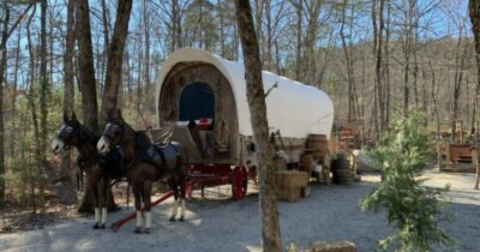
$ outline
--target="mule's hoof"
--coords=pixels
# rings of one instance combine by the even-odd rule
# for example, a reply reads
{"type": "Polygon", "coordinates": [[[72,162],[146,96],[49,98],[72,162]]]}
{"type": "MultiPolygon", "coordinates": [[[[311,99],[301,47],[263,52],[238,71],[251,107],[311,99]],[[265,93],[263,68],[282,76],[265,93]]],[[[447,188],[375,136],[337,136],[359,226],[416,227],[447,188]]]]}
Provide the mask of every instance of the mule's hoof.
{"type": "Polygon", "coordinates": [[[171,217],[169,220],[171,221],[169,222],[175,222],[175,220],[176,222],[175,217],[171,217]]]}
{"type": "Polygon", "coordinates": [[[149,228],[145,228],[144,233],[146,234],[150,234],[151,233],[151,229],[149,228]]]}
{"type": "Polygon", "coordinates": [[[184,222],[185,220],[184,216],[181,216],[179,220],[180,222],[184,222]]]}
{"type": "Polygon", "coordinates": [[[105,229],[106,228],[106,224],[104,223],[103,223],[99,225],[98,228],[99,229],[105,229]]]}
{"type": "Polygon", "coordinates": [[[134,231],[135,234],[142,234],[142,231],[140,227],[137,227],[134,231]]]}
{"type": "Polygon", "coordinates": [[[93,227],[92,228],[96,230],[97,229],[99,229],[99,223],[95,223],[93,227]]]}

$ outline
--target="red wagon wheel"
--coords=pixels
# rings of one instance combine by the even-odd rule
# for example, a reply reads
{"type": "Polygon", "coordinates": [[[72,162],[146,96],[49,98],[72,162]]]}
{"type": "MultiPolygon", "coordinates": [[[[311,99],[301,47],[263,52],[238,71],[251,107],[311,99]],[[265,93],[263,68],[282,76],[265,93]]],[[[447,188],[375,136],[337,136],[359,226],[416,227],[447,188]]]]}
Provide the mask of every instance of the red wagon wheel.
{"type": "Polygon", "coordinates": [[[248,184],[247,171],[245,167],[237,167],[233,170],[232,179],[232,195],[234,199],[238,201],[243,199],[246,197],[248,184]]]}

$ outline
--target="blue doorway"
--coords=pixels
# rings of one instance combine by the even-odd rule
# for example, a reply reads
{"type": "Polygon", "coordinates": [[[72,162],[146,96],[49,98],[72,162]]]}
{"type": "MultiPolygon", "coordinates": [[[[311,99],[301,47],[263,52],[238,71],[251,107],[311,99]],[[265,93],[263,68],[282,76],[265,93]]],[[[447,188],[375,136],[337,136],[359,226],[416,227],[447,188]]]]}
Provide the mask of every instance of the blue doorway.
{"type": "Polygon", "coordinates": [[[214,119],[215,115],[215,99],[213,90],[210,85],[202,82],[198,82],[196,83],[190,84],[183,89],[180,96],[179,113],[179,120],[182,121],[199,120],[197,119],[205,118],[214,119]]]}

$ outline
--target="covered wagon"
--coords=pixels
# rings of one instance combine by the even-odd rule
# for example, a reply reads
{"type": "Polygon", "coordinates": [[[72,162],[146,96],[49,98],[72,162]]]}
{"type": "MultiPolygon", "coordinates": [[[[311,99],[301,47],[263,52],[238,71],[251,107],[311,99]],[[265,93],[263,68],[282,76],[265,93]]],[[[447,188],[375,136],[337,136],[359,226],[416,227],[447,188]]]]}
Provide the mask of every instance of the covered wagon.
{"type": "MultiPolygon", "coordinates": [[[[158,120],[160,128],[171,128],[169,139],[176,141],[184,146],[186,159],[191,168],[190,176],[224,183],[231,182],[233,186],[233,196],[237,199],[244,198],[246,191],[247,168],[256,166],[255,152],[256,150],[246,93],[245,71],[243,63],[233,62],[199,49],[185,48],[172,53],[164,62],[157,78],[155,94],[158,120]]],[[[271,90],[266,98],[268,122],[278,155],[289,165],[299,164],[304,153],[311,152],[315,158],[324,158],[328,153],[327,143],[330,136],[334,115],[333,103],[325,92],[315,87],[303,84],[263,70],[264,91],[271,90]]]]}

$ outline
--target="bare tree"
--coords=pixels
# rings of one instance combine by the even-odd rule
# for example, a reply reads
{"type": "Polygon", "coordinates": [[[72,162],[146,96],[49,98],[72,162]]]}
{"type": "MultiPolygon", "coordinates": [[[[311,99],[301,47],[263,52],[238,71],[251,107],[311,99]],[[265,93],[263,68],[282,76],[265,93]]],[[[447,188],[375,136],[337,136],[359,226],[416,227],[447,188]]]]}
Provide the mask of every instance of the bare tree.
{"type": "MultiPolygon", "coordinates": [[[[67,26],[65,46],[64,65],[64,82],[65,86],[64,101],[64,111],[66,111],[68,115],[71,115],[74,110],[74,101],[75,97],[74,92],[74,64],[73,59],[75,43],[75,35],[74,26],[75,4],[74,0],[68,0],[67,7],[67,26]]],[[[61,172],[61,177],[68,178],[68,182],[63,193],[64,202],[76,202],[77,200],[74,182],[73,169],[71,169],[71,155],[70,151],[65,151],[62,157],[61,172]]]]}
{"type": "Polygon", "coordinates": [[[247,85],[247,95],[251,117],[255,142],[259,146],[257,156],[259,162],[260,208],[262,220],[262,229],[263,247],[265,252],[282,251],[280,228],[278,219],[277,200],[275,190],[275,172],[273,164],[273,151],[269,143],[269,138],[268,125],[265,100],[258,43],[254,26],[253,21],[252,13],[249,0],[235,0],[236,12],[236,18],[238,23],[244,58],[245,72],[245,77],[247,85]]]}
{"type": "MultiPolygon", "coordinates": [[[[48,134],[48,130],[47,123],[48,113],[49,79],[47,69],[48,64],[47,59],[47,22],[46,18],[47,14],[47,0],[41,0],[40,4],[41,6],[41,21],[40,44],[40,126],[41,162],[42,160],[41,168],[42,172],[46,174],[46,170],[48,165],[46,159],[46,155],[45,153],[47,148],[48,134]]],[[[44,201],[45,185],[44,176],[40,176],[39,188],[40,202],[40,206],[44,206],[44,201]]]]}
{"type": "Polygon", "coordinates": [[[103,100],[101,110],[101,123],[104,124],[107,117],[108,110],[117,108],[118,96],[121,82],[123,58],[128,29],[129,22],[132,8],[133,0],[125,0],[120,2],[119,1],[113,36],[109,48],[106,77],[105,82],[105,88],[103,96],[103,100]]]}
{"type": "MultiPolygon", "coordinates": [[[[14,29],[18,26],[23,17],[29,10],[33,5],[33,4],[28,5],[24,12],[23,12],[9,29],[10,13],[10,8],[7,1],[4,1],[2,7],[4,12],[2,32],[0,43],[0,112],[1,110],[0,117],[0,177],[3,177],[5,174],[5,150],[4,152],[5,134],[4,119],[3,110],[4,84],[7,67],[7,42],[9,38],[13,33],[14,29]]],[[[4,180],[0,178],[0,208],[2,208],[4,204],[6,188],[5,185],[6,185],[4,180]]]]}
{"type": "MultiPolygon", "coordinates": [[[[76,27],[79,55],[78,59],[79,63],[79,84],[82,96],[83,123],[88,128],[94,132],[98,132],[98,111],[95,74],[94,67],[94,61],[92,48],[90,23],[89,8],[88,0],[80,0],[76,2],[76,27]]],[[[92,195],[88,190],[88,185],[85,189],[85,194],[80,205],[77,209],[79,213],[93,212],[93,199],[92,195]]]]}
{"type": "MultiPolygon", "coordinates": [[[[149,1],[144,1],[143,6],[143,15],[144,37],[144,47],[145,51],[144,54],[145,56],[143,72],[145,85],[146,89],[146,93],[150,93],[154,90],[151,85],[151,72],[150,68],[151,40],[150,36],[151,32],[150,13],[150,6],[149,1]]],[[[148,104],[155,104],[151,99],[147,100],[148,104]]],[[[153,111],[156,106],[148,106],[153,111]]]]}
{"type": "Polygon", "coordinates": [[[15,117],[16,117],[17,113],[17,101],[16,97],[17,97],[18,82],[19,78],[20,60],[21,45],[22,37],[21,28],[19,25],[19,29],[16,44],[15,57],[14,74],[13,72],[14,77],[12,85],[11,105],[11,127],[12,131],[10,135],[10,157],[14,157],[15,155],[16,132],[17,121],[15,117]]]}
{"type": "Polygon", "coordinates": [[[378,107],[375,111],[379,111],[373,116],[377,117],[376,127],[377,133],[383,130],[385,126],[385,109],[384,90],[382,80],[383,53],[383,34],[385,26],[384,21],[384,8],[385,0],[379,0],[379,2],[376,0],[373,2],[372,17],[372,21],[374,25],[374,45],[376,61],[375,64],[375,84],[376,94],[375,94],[378,107]],[[376,21],[377,17],[375,15],[377,11],[374,10],[378,8],[378,16],[379,24],[377,28],[376,21]],[[375,6],[378,2],[378,6],[379,7],[375,6]]]}
{"type": "MultiPolygon", "coordinates": [[[[477,82],[475,96],[476,101],[475,105],[478,106],[480,91],[480,0],[469,0],[469,14],[471,22],[473,26],[472,31],[474,35],[476,57],[477,77],[477,82]]],[[[477,168],[477,178],[476,180],[475,189],[479,189],[480,177],[480,172],[477,168]]],[[[475,121],[478,120],[475,116],[475,121]]]]}
{"type": "Polygon", "coordinates": [[[391,5],[390,0],[386,0],[387,10],[387,18],[385,26],[384,24],[385,34],[384,52],[383,69],[383,78],[385,90],[384,101],[385,101],[384,118],[384,123],[381,128],[389,124],[390,118],[390,104],[391,100],[390,69],[390,40],[392,32],[390,22],[391,24],[391,5]]]}
{"type": "MultiPolygon", "coordinates": [[[[4,144],[5,140],[4,136],[5,132],[3,114],[3,98],[4,94],[3,87],[7,65],[7,50],[2,48],[0,57],[0,112],[1,110],[0,117],[0,176],[4,177],[5,173],[5,165],[4,144]]],[[[7,2],[4,2],[4,10],[3,27],[2,32],[1,43],[6,45],[6,42],[8,38],[8,24],[10,17],[10,11],[7,2]]],[[[6,184],[4,180],[0,178],[0,208],[4,207],[5,196],[6,190],[6,184]]]]}
{"type": "Polygon", "coordinates": [[[302,38],[303,34],[302,29],[303,7],[303,4],[304,0],[290,0],[296,11],[296,47],[295,78],[296,80],[301,81],[302,57],[302,38]]]}
{"type": "Polygon", "coordinates": [[[90,17],[89,10],[90,10],[88,0],[78,0],[76,3],[76,10],[77,22],[76,29],[78,41],[79,57],[78,56],[79,64],[79,71],[80,81],[79,85],[81,88],[84,125],[95,133],[99,130],[98,123],[98,109],[96,88],[96,84],[93,53],[91,37],[90,17]]]}
{"type": "MultiPolygon", "coordinates": [[[[346,15],[348,4],[348,0],[344,0],[343,3],[341,23],[340,30],[340,35],[342,43],[342,48],[344,52],[346,63],[347,72],[348,90],[348,120],[347,118],[348,123],[352,123],[354,121],[358,120],[359,114],[357,110],[356,101],[355,78],[353,68],[353,64],[350,53],[350,49],[346,41],[346,37],[344,32],[344,28],[346,25],[346,15]]],[[[353,19],[353,17],[350,18],[353,19]]]]}
{"type": "MultiPolygon", "coordinates": [[[[27,32],[27,42],[30,59],[29,74],[28,78],[29,82],[29,92],[27,96],[29,108],[31,114],[34,132],[35,152],[35,160],[37,165],[41,165],[42,161],[40,159],[42,151],[41,148],[40,131],[38,123],[38,120],[36,104],[34,100],[36,73],[36,58],[33,46],[31,32],[31,25],[36,9],[35,5],[33,11],[27,22],[26,28],[27,32]]],[[[33,207],[33,212],[36,213],[35,188],[35,183],[32,175],[30,179],[31,187],[31,199],[33,207]]]]}
{"type": "Polygon", "coordinates": [[[277,3],[273,3],[270,1],[265,1],[265,18],[266,42],[265,47],[266,45],[266,51],[264,56],[265,62],[265,67],[270,71],[274,71],[275,69],[273,66],[273,59],[276,59],[278,67],[280,60],[273,56],[273,49],[276,39],[277,41],[279,31],[282,27],[282,21],[285,16],[285,5],[286,7],[285,1],[281,1],[277,3]]]}

